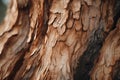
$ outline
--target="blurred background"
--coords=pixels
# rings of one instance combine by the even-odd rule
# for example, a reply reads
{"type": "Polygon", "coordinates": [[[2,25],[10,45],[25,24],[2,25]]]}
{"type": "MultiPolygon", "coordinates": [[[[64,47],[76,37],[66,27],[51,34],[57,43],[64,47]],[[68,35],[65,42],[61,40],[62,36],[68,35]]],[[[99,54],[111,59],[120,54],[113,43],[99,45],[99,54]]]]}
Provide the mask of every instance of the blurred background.
{"type": "Polygon", "coordinates": [[[7,6],[10,0],[0,0],[0,23],[1,23],[5,16],[6,12],[7,6]]]}

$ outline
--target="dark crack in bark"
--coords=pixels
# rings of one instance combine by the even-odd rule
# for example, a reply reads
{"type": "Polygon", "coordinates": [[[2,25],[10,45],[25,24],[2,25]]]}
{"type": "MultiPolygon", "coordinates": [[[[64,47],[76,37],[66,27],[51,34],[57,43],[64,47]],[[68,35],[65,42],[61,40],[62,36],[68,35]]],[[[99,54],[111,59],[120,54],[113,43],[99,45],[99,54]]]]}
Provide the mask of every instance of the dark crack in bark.
{"type": "Polygon", "coordinates": [[[99,55],[99,52],[102,46],[103,42],[105,38],[103,34],[104,33],[103,26],[104,28],[103,22],[100,22],[98,29],[93,31],[93,35],[91,36],[89,40],[87,49],[86,50],[79,60],[79,64],[77,64],[81,66],[78,66],[77,71],[76,69],[76,74],[74,76],[75,79],[73,80],[80,80],[78,79],[85,80],[90,80],[90,78],[89,73],[92,68],[94,64],[95,58],[96,60],[99,55]]]}

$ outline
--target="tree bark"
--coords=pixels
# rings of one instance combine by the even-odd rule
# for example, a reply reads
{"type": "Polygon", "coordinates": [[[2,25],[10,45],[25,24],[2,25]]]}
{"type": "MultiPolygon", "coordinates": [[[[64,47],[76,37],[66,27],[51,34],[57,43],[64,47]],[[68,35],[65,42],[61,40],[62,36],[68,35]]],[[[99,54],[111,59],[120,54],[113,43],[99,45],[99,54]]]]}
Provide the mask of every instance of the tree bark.
{"type": "Polygon", "coordinates": [[[120,19],[119,21],[120,13],[120,0],[12,0],[8,8],[6,16],[3,22],[0,26],[0,80],[119,80],[120,78],[120,38],[120,19]]]}

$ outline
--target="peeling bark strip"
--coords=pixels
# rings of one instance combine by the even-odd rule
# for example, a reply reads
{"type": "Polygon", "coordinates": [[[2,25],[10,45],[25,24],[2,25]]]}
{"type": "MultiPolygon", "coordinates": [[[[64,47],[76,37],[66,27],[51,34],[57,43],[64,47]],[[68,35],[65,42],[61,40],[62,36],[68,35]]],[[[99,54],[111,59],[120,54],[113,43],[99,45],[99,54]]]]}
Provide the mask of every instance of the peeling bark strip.
{"type": "Polygon", "coordinates": [[[90,80],[88,79],[95,80],[119,80],[119,73],[120,49],[119,44],[120,36],[119,38],[120,32],[120,23],[118,20],[120,15],[119,14],[120,10],[119,6],[120,4],[119,0],[61,0],[11,0],[11,4],[8,8],[7,14],[3,22],[0,26],[0,80],[90,80]]]}

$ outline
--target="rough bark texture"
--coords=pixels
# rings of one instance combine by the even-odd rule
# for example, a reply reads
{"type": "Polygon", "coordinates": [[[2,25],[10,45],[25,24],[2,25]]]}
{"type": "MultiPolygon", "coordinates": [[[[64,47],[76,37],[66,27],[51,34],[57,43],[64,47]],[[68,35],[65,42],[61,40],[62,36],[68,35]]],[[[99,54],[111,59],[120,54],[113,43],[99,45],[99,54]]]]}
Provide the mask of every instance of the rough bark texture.
{"type": "Polygon", "coordinates": [[[118,21],[120,14],[120,0],[12,0],[8,8],[6,17],[3,22],[0,26],[0,80],[91,80],[119,80],[120,78],[120,38],[120,20],[118,21]]]}

